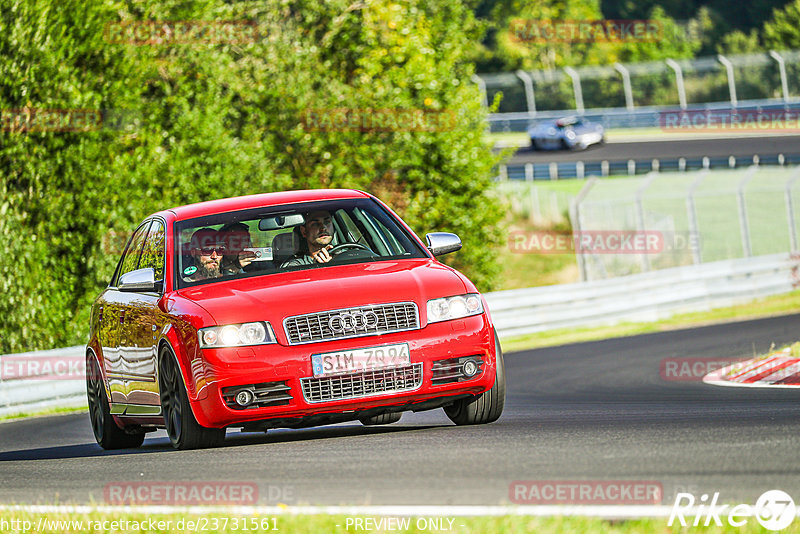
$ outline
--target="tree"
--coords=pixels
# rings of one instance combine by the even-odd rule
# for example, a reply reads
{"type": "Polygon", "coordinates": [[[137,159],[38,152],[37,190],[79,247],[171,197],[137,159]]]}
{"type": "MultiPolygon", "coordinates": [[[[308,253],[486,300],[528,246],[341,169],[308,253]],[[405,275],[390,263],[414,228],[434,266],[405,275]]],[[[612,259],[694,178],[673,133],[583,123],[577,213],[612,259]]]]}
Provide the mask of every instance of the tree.
{"type": "Polygon", "coordinates": [[[764,43],[768,49],[777,49],[779,50],[800,48],[800,0],[795,0],[781,9],[774,9],[772,13],[772,19],[764,24],[763,33],[763,37],[764,43]]]}
{"type": "Polygon", "coordinates": [[[473,68],[466,54],[482,30],[467,7],[443,0],[429,1],[318,2],[281,0],[223,3],[209,0],[187,3],[180,0],[129,2],[118,0],[78,1],[10,0],[0,7],[0,109],[4,120],[50,110],[109,110],[106,122],[75,131],[13,127],[0,128],[0,214],[0,232],[11,238],[0,264],[0,311],[5,319],[0,328],[0,353],[85,343],[90,301],[106,285],[121,251],[118,235],[128,235],[144,216],[161,208],[214,198],[305,187],[357,187],[377,194],[401,214],[419,234],[434,230],[459,232],[465,250],[444,258],[467,273],[483,289],[491,288],[498,269],[491,247],[500,242],[500,207],[487,193],[498,158],[483,141],[485,118],[477,88],[469,80],[473,68]],[[175,43],[166,38],[116,41],[120,25],[133,25],[145,32],[154,30],[145,21],[252,22],[259,28],[255,39],[175,43]],[[380,109],[392,124],[386,128],[309,128],[310,111],[332,114],[344,108],[363,118],[380,109]],[[429,121],[419,127],[409,116],[429,121]]]}

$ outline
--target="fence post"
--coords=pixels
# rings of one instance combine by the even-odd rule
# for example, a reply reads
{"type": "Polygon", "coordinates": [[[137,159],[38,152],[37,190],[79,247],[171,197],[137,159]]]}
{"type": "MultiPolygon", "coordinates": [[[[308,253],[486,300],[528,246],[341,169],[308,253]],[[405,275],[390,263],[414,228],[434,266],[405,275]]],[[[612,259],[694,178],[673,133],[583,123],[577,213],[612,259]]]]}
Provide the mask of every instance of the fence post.
{"type": "Polygon", "coordinates": [[[476,74],[471,75],[471,81],[477,84],[481,93],[481,102],[484,108],[488,108],[488,101],[486,85],[482,78],[481,78],[476,74]]]}
{"type": "Polygon", "coordinates": [[[531,117],[536,117],[536,112],[535,97],[532,78],[529,73],[522,70],[517,70],[516,74],[522,81],[524,85],[525,91],[527,110],[531,117]]]}
{"type": "Polygon", "coordinates": [[[719,62],[725,66],[727,74],[728,83],[731,105],[733,108],[737,107],[737,99],[733,65],[726,57],[719,53],[718,58],[719,62]]]}
{"type": "Polygon", "coordinates": [[[670,59],[666,59],[666,64],[675,71],[676,79],[676,85],[678,92],[679,102],[681,109],[687,109],[687,102],[682,70],[679,64],[673,59],[669,58],[670,59]]]}
{"type": "Polygon", "coordinates": [[[790,240],[791,252],[794,253],[798,252],[798,239],[795,221],[794,209],[792,195],[792,186],[800,177],[800,169],[798,169],[786,183],[785,192],[785,196],[787,216],[790,232],[790,240]]]}
{"type": "MultiPolygon", "coordinates": [[[[570,213],[572,221],[573,233],[573,241],[577,239],[577,243],[580,243],[580,237],[582,230],[580,205],[588,194],[598,179],[593,176],[587,181],[578,194],[571,203],[570,209],[570,213]]],[[[582,282],[588,280],[588,274],[586,270],[586,262],[583,251],[576,245],[575,251],[582,282]]]]}
{"type": "Polygon", "coordinates": [[[625,96],[626,104],[626,108],[629,110],[634,110],[634,106],[630,76],[630,74],[628,70],[625,66],[618,62],[614,63],[614,68],[621,74],[623,83],[623,87],[625,96]]]}
{"type": "Polygon", "coordinates": [[[576,109],[579,114],[584,114],[584,106],[583,99],[580,76],[577,71],[573,68],[568,66],[563,69],[572,80],[574,94],[576,105],[576,109]]]}
{"type": "MultiPolygon", "coordinates": [[[[689,188],[687,198],[687,216],[689,223],[690,232],[697,237],[698,248],[693,250],[693,260],[694,264],[698,264],[702,263],[702,258],[699,228],[697,217],[696,204],[695,206],[694,195],[696,190],[708,174],[709,171],[704,170],[700,172],[689,188]]],[[[691,239],[692,235],[689,236],[691,239]]]]}
{"type": "Polygon", "coordinates": [[[748,258],[752,256],[751,242],[750,237],[749,228],[744,191],[745,186],[753,177],[758,170],[756,165],[750,167],[743,178],[738,185],[737,191],[740,225],[742,236],[743,254],[748,258]]]}
{"type": "MultiPolygon", "coordinates": [[[[646,191],[659,174],[651,171],[645,178],[645,180],[641,187],[636,191],[635,196],[637,223],[637,230],[643,234],[646,230],[645,217],[643,205],[643,197],[646,191]]],[[[651,267],[648,253],[646,251],[640,255],[643,272],[649,271],[651,267]]],[[[645,242],[649,242],[647,239],[645,242]]]]}
{"type": "Polygon", "coordinates": [[[507,181],[508,179],[508,170],[507,166],[504,164],[500,166],[500,177],[499,177],[501,181],[507,181]]]}
{"type": "Polygon", "coordinates": [[[770,50],[769,55],[778,63],[780,75],[783,98],[784,102],[788,102],[789,98],[789,94],[787,77],[786,72],[785,61],[783,57],[775,50],[770,50]]]}
{"type": "Polygon", "coordinates": [[[558,180],[558,167],[556,162],[551,162],[549,166],[549,179],[552,180],[558,180]]]}

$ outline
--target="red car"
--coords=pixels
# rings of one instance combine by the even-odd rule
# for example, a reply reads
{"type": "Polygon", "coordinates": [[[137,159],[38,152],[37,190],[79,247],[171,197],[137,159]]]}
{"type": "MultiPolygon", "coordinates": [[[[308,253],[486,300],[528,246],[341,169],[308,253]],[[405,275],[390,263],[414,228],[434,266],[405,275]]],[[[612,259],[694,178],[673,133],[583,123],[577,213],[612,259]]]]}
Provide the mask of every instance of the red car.
{"type": "Polygon", "coordinates": [[[221,445],[228,427],[261,432],[277,427],[297,428],[357,420],[368,426],[398,422],[402,412],[443,408],[450,419],[459,425],[489,423],[500,417],[506,396],[502,352],[484,299],[465,276],[434,258],[462,247],[455,234],[428,233],[426,246],[386,205],[367,193],[351,190],[318,190],[274,193],[205,202],[158,212],[145,219],[131,237],[108,286],[93,303],[87,357],[87,389],[92,427],[98,443],[106,449],[140,446],[146,433],[164,427],[174,447],[184,449],[221,445]]]}

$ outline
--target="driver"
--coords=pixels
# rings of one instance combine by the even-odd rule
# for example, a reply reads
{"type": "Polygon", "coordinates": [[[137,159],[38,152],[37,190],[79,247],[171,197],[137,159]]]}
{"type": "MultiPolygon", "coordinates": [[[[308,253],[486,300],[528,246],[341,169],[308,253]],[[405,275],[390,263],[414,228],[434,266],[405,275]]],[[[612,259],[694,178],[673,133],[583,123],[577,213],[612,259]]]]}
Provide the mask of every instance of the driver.
{"type": "Polygon", "coordinates": [[[224,248],[219,242],[219,233],[215,230],[211,228],[202,228],[194,232],[189,243],[190,254],[195,264],[186,268],[183,272],[185,281],[197,281],[204,280],[221,276],[220,266],[220,262],[224,248]]]}
{"type": "Polygon", "coordinates": [[[304,224],[299,227],[301,235],[305,241],[306,247],[301,247],[301,251],[292,258],[282,264],[281,268],[321,263],[327,263],[331,261],[332,257],[328,251],[333,247],[331,243],[333,238],[333,223],[329,212],[320,210],[306,213],[304,224]]]}

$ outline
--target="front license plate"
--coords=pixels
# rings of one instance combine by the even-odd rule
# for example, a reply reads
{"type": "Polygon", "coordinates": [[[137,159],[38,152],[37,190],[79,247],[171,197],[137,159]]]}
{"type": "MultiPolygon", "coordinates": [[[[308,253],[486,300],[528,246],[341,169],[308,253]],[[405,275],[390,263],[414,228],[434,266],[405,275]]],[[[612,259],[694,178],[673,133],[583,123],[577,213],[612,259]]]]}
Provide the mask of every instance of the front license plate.
{"type": "Polygon", "coordinates": [[[407,343],[397,344],[316,354],[311,355],[314,377],[322,377],[378,369],[398,367],[410,365],[410,351],[407,343]]]}

